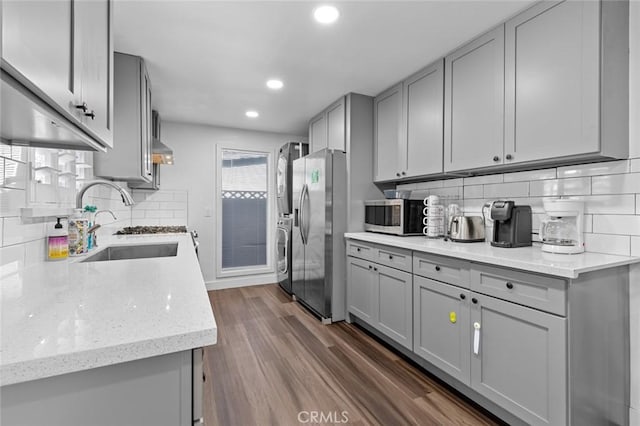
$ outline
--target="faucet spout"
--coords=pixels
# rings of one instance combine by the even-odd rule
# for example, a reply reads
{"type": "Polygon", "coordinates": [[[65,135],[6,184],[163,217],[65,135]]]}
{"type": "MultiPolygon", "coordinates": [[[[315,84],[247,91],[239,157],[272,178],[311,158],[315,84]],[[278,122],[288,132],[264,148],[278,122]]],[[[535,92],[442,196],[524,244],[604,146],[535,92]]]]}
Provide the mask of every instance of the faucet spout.
{"type": "Polygon", "coordinates": [[[82,208],[83,204],[82,200],[85,193],[88,189],[94,186],[99,185],[107,186],[112,188],[116,190],[120,193],[123,202],[125,206],[130,206],[135,204],[133,198],[129,192],[125,189],[118,185],[112,182],[106,181],[94,181],[86,184],[80,189],[76,197],[76,208],[82,208]]]}

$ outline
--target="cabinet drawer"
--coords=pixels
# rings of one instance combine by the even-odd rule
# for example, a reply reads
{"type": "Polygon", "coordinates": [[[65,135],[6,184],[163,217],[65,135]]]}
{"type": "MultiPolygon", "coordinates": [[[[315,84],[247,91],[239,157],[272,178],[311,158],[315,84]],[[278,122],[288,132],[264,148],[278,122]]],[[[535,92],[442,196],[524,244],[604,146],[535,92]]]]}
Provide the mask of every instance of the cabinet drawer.
{"type": "Polygon", "coordinates": [[[376,249],[374,245],[360,242],[355,242],[351,240],[347,240],[347,255],[373,261],[377,260],[376,259],[375,251],[376,249]]]}
{"type": "Polygon", "coordinates": [[[375,257],[374,261],[377,263],[405,271],[411,273],[412,271],[412,255],[410,250],[394,247],[382,246],[378,246],[374,253],[375,257]]]}
{"type": "Polygon", "coordinates": [[[418,253],[414,253],[413,260],[413,274],[462,287],[469,288],[469,262],[453,258],[441,256],[418,253]]]}
{"type": "Polygon", "coordinates": [[[481,265],[473,265],[470,276],[472,290],[533,308],[564,316],[566,315],[566,282],[561,279],[481,265]]]}

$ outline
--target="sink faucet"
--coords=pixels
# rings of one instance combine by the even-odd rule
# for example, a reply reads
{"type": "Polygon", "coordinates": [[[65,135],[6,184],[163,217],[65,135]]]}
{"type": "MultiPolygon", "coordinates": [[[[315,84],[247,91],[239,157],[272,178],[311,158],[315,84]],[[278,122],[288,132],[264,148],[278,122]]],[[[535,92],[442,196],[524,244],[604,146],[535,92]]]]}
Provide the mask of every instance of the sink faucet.
{"type": "Polygon", "coordinates": [[[98,185],[102,185],[111,187],[117,190],[120,194],[123,202],[125,206],[130,206],[135,204],[134,200],[128,191],[116,184],[108,181],[94,181],[86,184],[81,188],[77,195],[76,200],[76,208],[82,208],[83,206],[82,200],[83,196],[88,189],[94,186],[98,185]]]}

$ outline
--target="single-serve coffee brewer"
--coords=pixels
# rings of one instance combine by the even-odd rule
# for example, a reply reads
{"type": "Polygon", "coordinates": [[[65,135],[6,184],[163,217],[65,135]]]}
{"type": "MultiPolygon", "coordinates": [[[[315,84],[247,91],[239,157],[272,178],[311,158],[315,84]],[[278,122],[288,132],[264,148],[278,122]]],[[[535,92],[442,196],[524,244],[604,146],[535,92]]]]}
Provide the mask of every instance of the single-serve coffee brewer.
{"type": "Polygon", "coordinates": [[[495,201],[491,203],[490,215],[493,222],[493,238],[490,245],[497,247],[510,248],[531,246],[532,220],[532,212],[530,206],[516,206],[514,201],[495,201]]]}
{"type": "Polygon", "coordinates": [[[583,228],[584,212],[584,206],[583,201],[562,199],[544,201],[543,204],[547,217],[541,223],[539,234],[542,244],[542,251],[552,253],[574,254],[584,252],[583,228]]]}

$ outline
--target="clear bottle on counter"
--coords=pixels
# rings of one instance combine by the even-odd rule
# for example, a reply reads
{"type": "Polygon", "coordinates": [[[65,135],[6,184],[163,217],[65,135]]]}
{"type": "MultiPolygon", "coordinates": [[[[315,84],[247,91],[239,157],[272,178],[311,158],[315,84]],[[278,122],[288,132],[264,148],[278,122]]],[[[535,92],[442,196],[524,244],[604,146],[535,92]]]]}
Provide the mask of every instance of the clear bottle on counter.
{"type": "MultiPolygon", "coordinates": [[[[97,207],[92,205],[85,205],[84,210],[83,217],[88,221],[87,225],[87,229],[90,229],[95,223],[95,212],[97,211],[97,207]]],[[[93,233],[87,232],[87,252],[93,249],[95,245],[93,233]]]]}
{"type": "Polygon", "coordinates": [[[68,235],[61,222],[61,218],[57,218],[57,222],[54,226],[53,229],[49,231],[47,238],[47,260],[62,260],[67,258],[69,252],[68,235]]]}
{"type": "Polygon", "coordinates": [[[87,254],[88,220],[83,215],[83,209],[75,209],[74,215],[69,219],[68,228],[69,256],[75,256],[87,254]]]}

